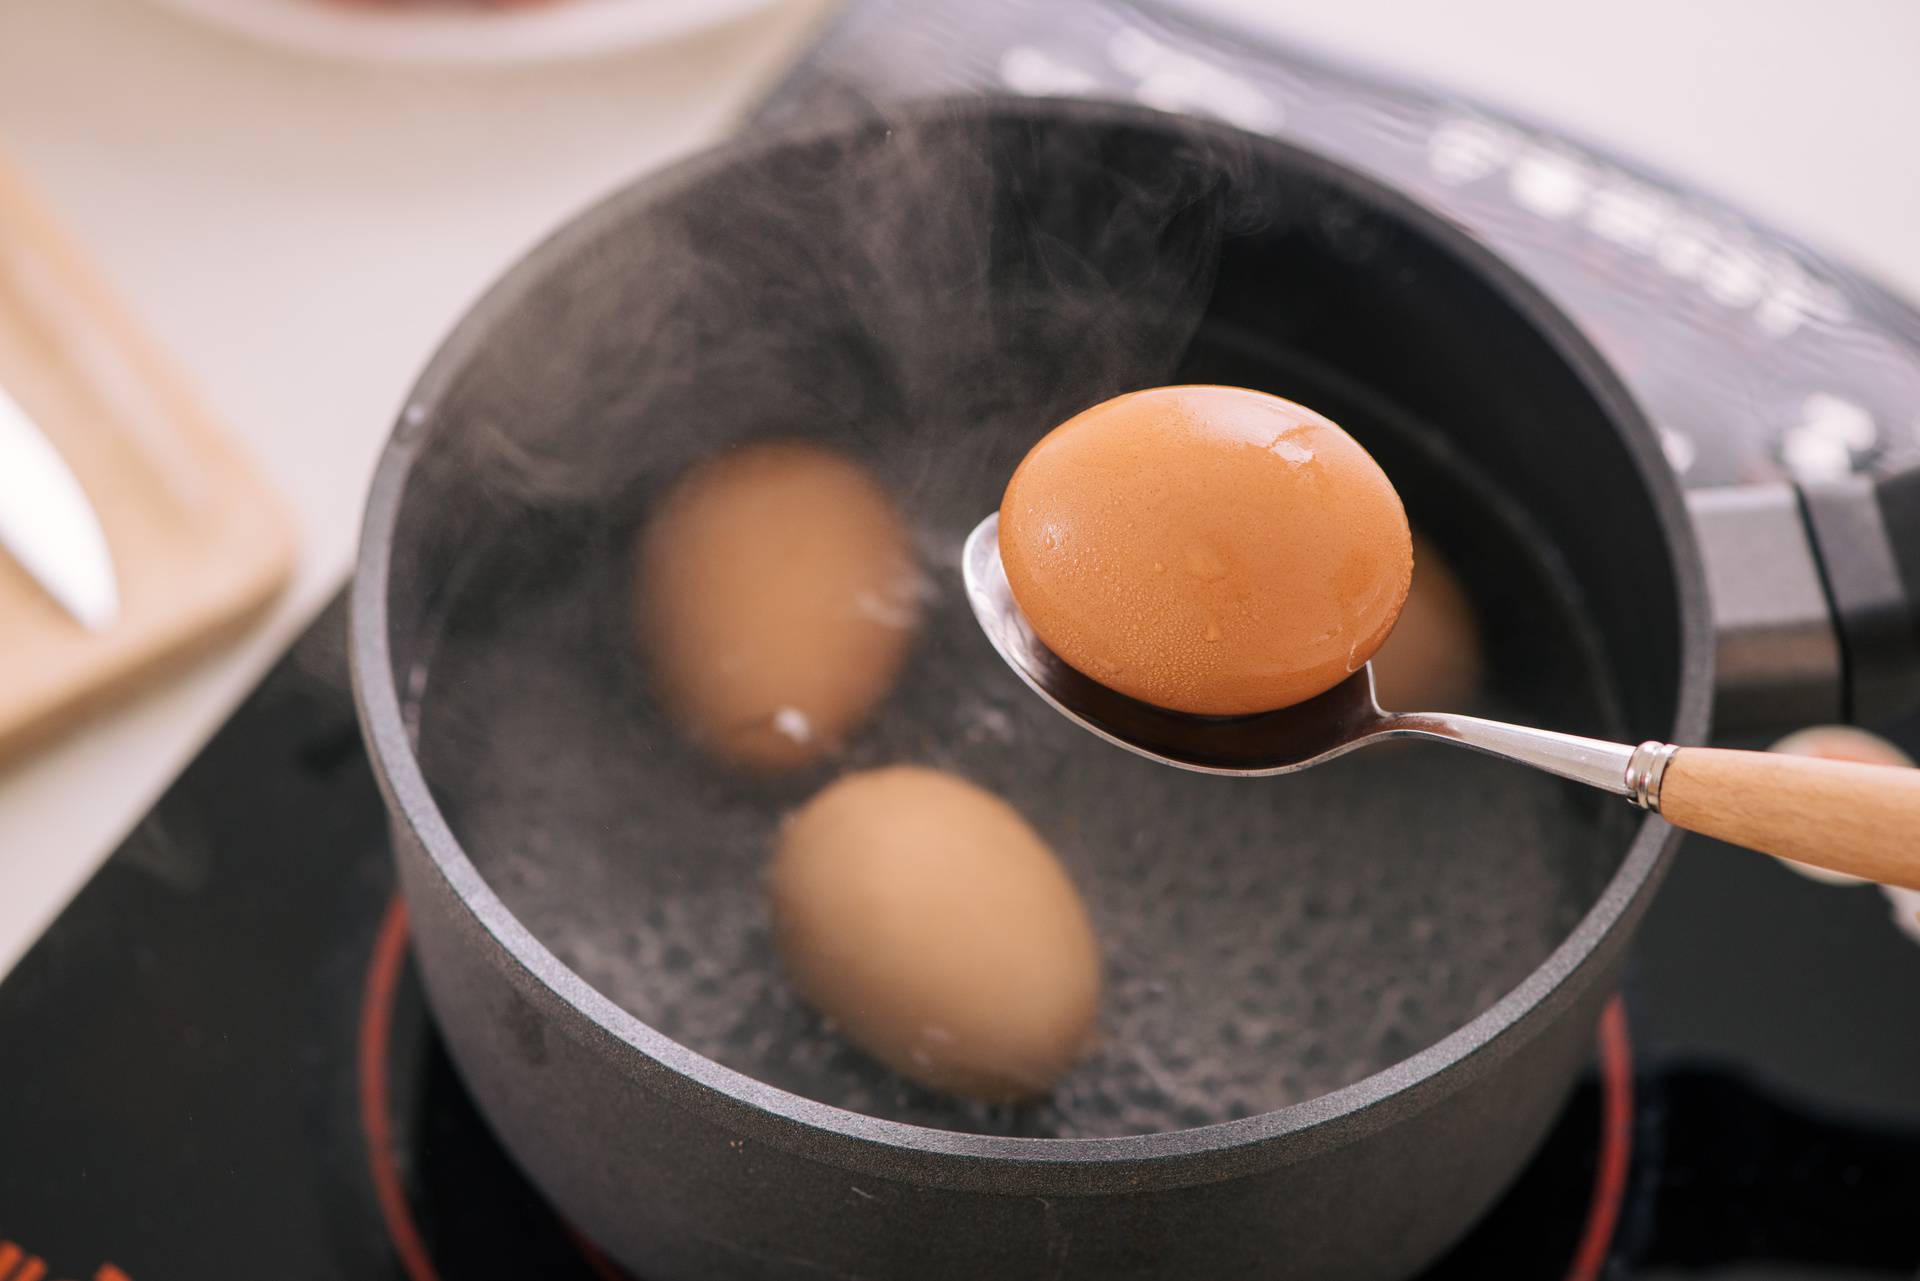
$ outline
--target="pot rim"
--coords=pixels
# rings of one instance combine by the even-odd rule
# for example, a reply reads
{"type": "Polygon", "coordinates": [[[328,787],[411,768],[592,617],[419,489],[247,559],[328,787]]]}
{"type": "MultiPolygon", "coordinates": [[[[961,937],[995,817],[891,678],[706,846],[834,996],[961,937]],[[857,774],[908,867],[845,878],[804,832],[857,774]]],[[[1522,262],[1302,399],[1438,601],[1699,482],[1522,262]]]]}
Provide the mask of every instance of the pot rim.
{"type": "MultiPolygon", "coordinates": [[[[1680,834],[1655,815],[1643,818],[1616,872],[1577,925],[1539,965],[1490,1007],[1418,1053],[1335,1091],[1262,1114],[1201,1127],[1111,1138],[1012,1138],[953,1131],[871,1117],[762,1083],[668,1037],[601,994],[551,952],[496,895],[462,848],[431,795],[410,741],[391,663],[387,599],[393,534],[407,482],[445,393],[496,323],[578,245],[709,176],[808,141],[886,129],[890,123],[1010,115],[1039,121],[1213,130],[1234,126],[1114,102],[993,96],[924,100],[868,117],[732,140],[626,184],[568,221],[510,266],[456,324],[411,390],[372,480],[352,586],[349,645],[356,704],[375,773],[391,814],[407,826],[462,904],[497,947],[523,989],[549,993],[652,1089],[740,1134],[842,1168],[934,1186],[1017,1193],[1067,1194],[1188,1185],[1287,1164],[1353,1141],[1446,1098],[1530,1040],[1529,1031],[1593,979],[1586,963],[1618,926],[1636,920],[1680,834]]],[[[1704,742],[1710,721],[1712,638],[1703,567],[1680,487],[1647,420],[1612,369],[1565,315],[1517,271],[1445,217],[1329,158],[1289,143],[1248,134],[1263,157],[1341,188],[1462,260],[1543,336],[1612,420],[1651,500],[1675,573],[1680,620],[1679,689],[1670,741],[1704,742]]]]}

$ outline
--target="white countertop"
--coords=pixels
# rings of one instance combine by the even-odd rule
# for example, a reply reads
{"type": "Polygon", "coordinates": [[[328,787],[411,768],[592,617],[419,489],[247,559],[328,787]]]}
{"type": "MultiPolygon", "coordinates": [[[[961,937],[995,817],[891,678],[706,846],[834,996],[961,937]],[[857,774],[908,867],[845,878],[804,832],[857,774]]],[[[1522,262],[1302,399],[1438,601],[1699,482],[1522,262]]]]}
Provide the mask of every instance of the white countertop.
{"type": "MultiPolygon", "coordinates": [[[[0,774],[0,973],[5,972],[342,581],[351,558],[364,483],[405,388],[461,308],[519,251],[572,210],[631,175],[716,138],[793,53],[821,9],[821,0],[793,0],[769,19],[658,50],[532,71],[417,72],[326,63],[244,44],[135,0],[0,0],[0,140],[280,488],[298,524],[302,553],[292,590],[249,636],[0,774]]],[[[1920,110],[1920,6],[1901,0],[1692,0],[1620,0],[1579,10],[1521,0],[1191,1],[1329,51],[1458,87],[1615,146],[1725,194],[1920,298],[1920,171],[1912,162],[1920,110]]]]}

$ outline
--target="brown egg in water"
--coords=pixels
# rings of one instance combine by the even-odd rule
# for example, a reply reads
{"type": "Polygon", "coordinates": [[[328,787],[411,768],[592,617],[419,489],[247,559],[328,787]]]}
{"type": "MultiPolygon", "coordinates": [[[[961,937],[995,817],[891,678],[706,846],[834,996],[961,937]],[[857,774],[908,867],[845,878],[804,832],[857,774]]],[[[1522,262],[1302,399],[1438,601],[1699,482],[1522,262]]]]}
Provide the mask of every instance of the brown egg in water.
{"type": "Polygon", "coordinates": [[[798,768],[833,750],[858,726],[893,683],[916,631],[920,585],[905,524],[895,506],[866,470],[837,452],[806,443],[779,441],[735,447],[695,467],[667,494],[641,535],[637,551],[636,629],[660,699],[691,738],[724,760],[765,772],[798,768]]]}
{"type": "Polygon", "coordinates": [[[923,767],[897,766],[845,775],[786,820],[769,876],[776,944],[798,990],[855,1044],[906,1077],[937,1090],[1004,1103],[1040,1094],[1090,1047],[1099,1001],[1101,960],[1080,894],[1044,841],[1015,810],[997,797],[955,776],[923,767]]]}
{"type": "Polygon", "coordinates": [[[1484,664],[1479,619],[1459,578],[1429,539],[1416,532],[1413,536],[1413,572],[1411,586],[1396,625],[1372,659],[1376,696],[1381,706],[1392,711],[1464,711],[1474,706],[1482,687],[1484,664]]]}
{"type": "Polygon", "coordinates": [[[1410,532],[1399,496],[1372,457],[1334,422],[1295,403],[1256,391],[1222,386],[1175,386],[1129,393],[1088,409],[1054,429],[1031,449],[1010,480],[1000,509],[999,548],[1013,596],[1040,639],[1075,669],[1124,694],[1174,711],[1237,716],[1285,707],[1326,691],[1363,665],[1385,641],[1407,596],[1412,570],[1410,532]]]}

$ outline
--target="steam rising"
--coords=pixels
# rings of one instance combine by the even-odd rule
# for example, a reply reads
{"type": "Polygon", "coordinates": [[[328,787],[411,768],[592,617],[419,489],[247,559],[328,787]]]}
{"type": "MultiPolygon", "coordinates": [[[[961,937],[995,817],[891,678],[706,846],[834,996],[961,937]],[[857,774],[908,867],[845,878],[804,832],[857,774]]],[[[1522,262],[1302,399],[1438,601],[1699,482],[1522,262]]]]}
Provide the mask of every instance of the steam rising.
{"type": "Polygon", "coordinates": [[[826,133],[802,144],[765,144],[746,162],[718,169],[699,159],[654,186],[668,189],[645,218],[623,217],[652,193],[620,195],[564,240],[574,267],[521,299],[527,346],[481,366],[457,393],[453,412],[468,474],[515,506],[619,504],[727,441],[804,429],[852,444],[908,433],[920,443],[930,476],[1006,468],[1031,439],[1085,404],[1169,377],[1208,302],[1223,236],[1267,218],[1242,180],[1252,161],[1236,135],[1209,131],[1169,152],[1155,134],[1036,129],[972,106],[945,105],[826,133]],[[1012,439],[973,430],[1017,405],[1030,430],[1012,439]]]}

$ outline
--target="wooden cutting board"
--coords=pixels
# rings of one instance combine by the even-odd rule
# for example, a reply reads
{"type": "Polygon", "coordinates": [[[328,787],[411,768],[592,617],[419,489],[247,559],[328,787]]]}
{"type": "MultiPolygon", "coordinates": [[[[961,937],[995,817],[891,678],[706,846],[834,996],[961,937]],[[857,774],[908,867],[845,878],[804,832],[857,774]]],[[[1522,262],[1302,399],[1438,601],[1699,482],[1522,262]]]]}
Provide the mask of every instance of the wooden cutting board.
{"type": "Polygon", "coordinates": [[[284,512],[253,469],[236,453],[208,413],[25,185],[17,170],[0,155],[0,386],[4,386],[64,457],[98,512],[114,560],[121,600],[120,620],[103,634],[90,633],[55,604],[6,552],[0,549],[0,760],[58,730],[159,672],[231,634],[267,604],[289,576],[292,542],[284,512]]]}

